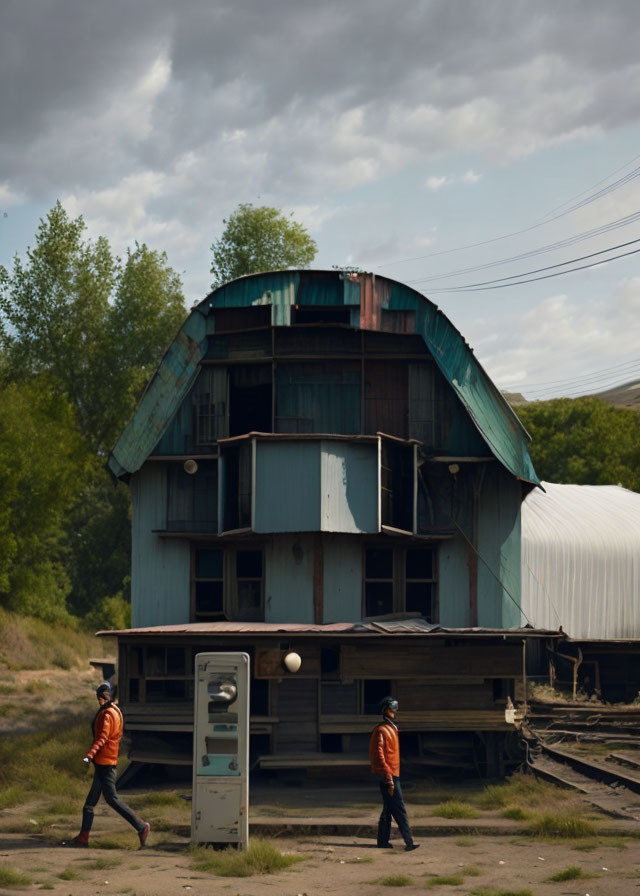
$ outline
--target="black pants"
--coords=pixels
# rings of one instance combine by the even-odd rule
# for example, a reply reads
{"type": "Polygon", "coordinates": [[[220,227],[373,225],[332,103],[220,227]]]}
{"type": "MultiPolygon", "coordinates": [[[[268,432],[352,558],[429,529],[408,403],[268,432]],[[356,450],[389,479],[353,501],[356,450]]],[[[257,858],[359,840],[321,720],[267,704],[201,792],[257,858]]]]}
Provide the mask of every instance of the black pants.
{"type": "Polygon", "coordinates": [[[388,791],[388,786],[384,779],[380,779],[380,789],[383,802],[383,806],[378,825],[377,845],[383,847],[389,842],[391,831],[391,819],[395,820],[406,845],[413,845],[413,838],[404,802],[399,778],[393,777],[394,791],[391,796],[388,791]]]}
{"type": "Polygon", "coordinates": [[[94,764],[94,778],[83,808],[82,817],[82,831],[91,831],[94,815],[94,808],[102,794],[108,805],[121,815],[124,819],[138,831],[142,831],[145,823],[123,802],[119,798],[116,791],[116,766],[106,766],[94,764]]]}

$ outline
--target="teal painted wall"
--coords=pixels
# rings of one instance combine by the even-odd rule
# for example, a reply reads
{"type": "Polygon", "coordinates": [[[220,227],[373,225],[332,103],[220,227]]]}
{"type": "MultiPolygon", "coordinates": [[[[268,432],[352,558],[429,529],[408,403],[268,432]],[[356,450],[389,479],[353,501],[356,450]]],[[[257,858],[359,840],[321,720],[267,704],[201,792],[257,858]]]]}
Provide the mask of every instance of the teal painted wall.
{"type": "Polygon", "coordinates": [[[294,442],[256,442],[255,508],[253,526],[255,532],[280,532],[335,531],[350,533],[376,533],[379,529],[378,506],[378,442],[367,444],[325,440],[294,442]]]}
{"type": "Polygon", "coordinates": [[[363,542],[361,538],[325,534],[323,538],[323,623],[358,621],[362,618],[362,556],[363,542]]]}
{"type": "Polygon", "coordinates": [[[189,622],[190,552],[188,541],[161,539],[153,530],[166,529],[167,491],[166,465],[161,463],[148,463],[131,477],[132,517],[132,565],[131,570],[132,606],[132,626],[138,627],[189,622]]]}
{"type": "Polygon", "coordinates": [[[491,464],[486,467],[481,486],[478,516],[478,552],[485,562],[478,561],[478,625],[488,627],[517,627],[522,623],[519,606],[521,602],[521,485],[498,464],[491,464]],[[497,577],[504,587],[497,581],[497,577]]]}
{"type": "Polygon", "coordinates": [[[314,618],[313,607],[313,580],[314,536],[299,534],[274,536],[265,547],[265,622],[297,622],[312,623],[314,618]]]}
{"type": "Polygon", "coordinates": [[[461,536],[455,536],[454,538],[441,542],[438,551],[438,575],[439,621],[445,627],[466,627],[470,625],[469,614],[469,575],[467,546],[461,536]]]}

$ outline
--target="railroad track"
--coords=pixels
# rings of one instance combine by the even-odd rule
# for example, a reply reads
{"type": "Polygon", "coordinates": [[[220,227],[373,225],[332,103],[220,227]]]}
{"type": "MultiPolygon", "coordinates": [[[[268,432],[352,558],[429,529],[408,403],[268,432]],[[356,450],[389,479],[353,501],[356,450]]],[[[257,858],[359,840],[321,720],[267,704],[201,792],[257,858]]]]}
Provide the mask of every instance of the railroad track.
{"type": "Polygon", "coordinates": [[[613,817],[640,820],[640,708],[597,707],[554,704],[550,706],[534,706],[523,724],[522,733],[527,745],[527,763],[532,772],[537,776],[578,792],[585,800],[613,817]]]}

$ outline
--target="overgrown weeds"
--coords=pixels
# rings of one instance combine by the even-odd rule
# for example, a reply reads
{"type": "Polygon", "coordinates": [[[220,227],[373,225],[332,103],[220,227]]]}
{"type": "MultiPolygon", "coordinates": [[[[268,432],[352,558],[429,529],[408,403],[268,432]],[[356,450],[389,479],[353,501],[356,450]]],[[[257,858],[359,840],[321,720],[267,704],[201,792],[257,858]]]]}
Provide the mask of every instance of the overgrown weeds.
{"type": "Polygon", "coordinates": [[[250,841],[249,849],[241,851],[230,848],[219,850],[203,847],[191,847],[190,851],[192,867],[196,870],[224,877],[246,877],[258,874],[272,874],[284,870],[301,861],[305,857],[283,854],[268,840],[260,838],[255,838],[250,841]]]}
{"type": "Polygon", "coordinates": [[[9,887],[24,887],[30,885],[32,881],[28,875],[20,871],[18,871],[7,866],[0,866],[0,886],[9,887]]]}
{"type": "Polygon", "coordinates": [[[554,812],[552,813],[544,813],[531,821],[531,830],[534,835],[552,838],[578,839],[597,836],[598,828],[595,823],[575,813],[570,812],[564,813],[554,812]]]}
{"type": "Polygon", "coordinates": [[[458,886],[464,883],[464,878],[460,875],[443,875],[429,878],[427,882],[427,887],[448,886],[458,886]]]}
{"type": "Polygon", "coordinates": [[[471,801],[480,808],[488,810],[518,808],[526,811],[532,808],[553,806],[560,803],[566,805],[568,796],[566,791],[549,782],[539,780],[530,775],[516,773],[503,783],[489,785],[477,796],[471,801]]]}
{"type": "Polygon", "coordinates": [[[469,804],[458,800],[448,800],[435,806],[432,810],[432,815],[438,817],[449,819],[469,819],[478,818],[479,814],[475,808],[469,804]]]}
{"type": "Polygon", "coordinates": [[[597,877],[597,875],[585,873],[580,866],[572,865],[557,872],[548,878],[548,881],[553,882],[562,882],[572,880],[583,879],[597,877]]]}
{"type": "Polygon", "coordinates": [[[398,874],[396,875],[390,875],[379,880],[379,882],[382,886],[395,887],[399,887],[412,886],[414,882],[412,878],[405,875],[398,874]]]}

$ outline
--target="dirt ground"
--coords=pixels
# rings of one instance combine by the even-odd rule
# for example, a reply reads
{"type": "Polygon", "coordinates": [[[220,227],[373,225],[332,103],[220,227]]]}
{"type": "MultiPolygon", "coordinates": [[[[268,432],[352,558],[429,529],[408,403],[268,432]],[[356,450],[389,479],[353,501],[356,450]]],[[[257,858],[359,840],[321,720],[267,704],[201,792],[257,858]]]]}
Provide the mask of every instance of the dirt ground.
{"type": "MultiPolygon", "coordinates": [[[[305,856],[304,861],[279,874],[241,878],[221,878],[191,870],[186,840],[173,837],[158,845],[140,851],[102,849],[68,850],[33,836],[0,834],[0,868],[5,865],[27,872],[34,882],[20,889],[23,893],[44,889],[70,896],[101,894],[139,896],[168,896],[180,893],[207,894],[213,891],[243,896],[341,894],[387,894],[391,888],[380,881],[392,875],[408,876],[412,881],[402,892],[424,892],[425,887],[444,894],[470,894],[476,889],[500,892],[527,889],[535,896],[578,894],[594,896],[636,896],[640,883],[640,841],[630,841],[625,849],[617,845],[601,845],[586,853],[561,844],[478,834],[470,837],[422,837],[420,849],[407,855],[396,840],[394,851],[378,851],[372,838],[323,836],[296,839],[284,838],[276,841],[281,852],[305,856]],[[552,875],[570,865],[579,865],[584,873],[593,877],[559,883],[546,880],[552,875]],[[441,876],[462,875],[463,883],[435,885],[429,882],[441,876]]],[[[96,826],[114,828],[105,813],[96,819],[96,826]]],[[[2,893],[16,893],[0,887],[2,893]]]]}

